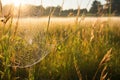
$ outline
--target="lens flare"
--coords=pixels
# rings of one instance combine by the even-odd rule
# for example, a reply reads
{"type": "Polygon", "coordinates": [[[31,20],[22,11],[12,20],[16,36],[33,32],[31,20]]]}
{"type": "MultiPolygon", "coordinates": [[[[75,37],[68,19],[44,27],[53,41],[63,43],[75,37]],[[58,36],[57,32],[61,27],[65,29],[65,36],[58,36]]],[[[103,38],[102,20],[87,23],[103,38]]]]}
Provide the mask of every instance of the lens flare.
{"type": "Polygon", "coordinates": [[[18,0],[12,0],[12,4],[16,7],[19,7],[21,3],[22,4],[23,4],[22,1],[18,0]]]}

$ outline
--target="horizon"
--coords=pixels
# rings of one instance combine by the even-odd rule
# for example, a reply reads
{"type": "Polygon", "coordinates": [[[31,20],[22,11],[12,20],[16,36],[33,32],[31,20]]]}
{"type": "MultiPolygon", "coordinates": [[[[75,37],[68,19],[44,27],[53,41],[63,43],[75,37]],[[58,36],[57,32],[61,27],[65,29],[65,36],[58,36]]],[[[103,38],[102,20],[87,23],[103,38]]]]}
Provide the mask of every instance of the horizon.
{"type": "MultiPolygon", "coordinates": [[[[58,6],[62,6],[62,3],[63,5],[63,10],[74,9],[78,9],[78,5],[80,5],[80,9],[82,9],[87,8],[85,9],[89,10],[93,1],[94,0],[83,0],[85,1],[81,0],[76,1],[78,0],[74,1],[75,0],[64,0],[64,4],[63,4],[63,0],[56,1],[54,0],[1,0],[3,5],[12,4],[14,4],[16,7],[20,5],[20,4],[24,5],[28,4],[37,6],[41,5],[46,8],[47,7],[52,6],[56,6],[54,7],[58,6]]],[[[97,0],[101,2],[101,4],[105,4],[105,0],[97,0]]]]}

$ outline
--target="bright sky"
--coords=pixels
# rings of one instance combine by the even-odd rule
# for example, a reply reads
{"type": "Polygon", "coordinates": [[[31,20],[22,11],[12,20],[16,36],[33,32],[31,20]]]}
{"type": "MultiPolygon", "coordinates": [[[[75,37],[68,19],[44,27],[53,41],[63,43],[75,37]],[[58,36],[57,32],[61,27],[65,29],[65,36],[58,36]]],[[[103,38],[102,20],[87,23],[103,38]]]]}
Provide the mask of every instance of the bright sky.
{"type": "MultiPolygon", "coordinates": [[[[95,1],[93,0],[78,0],[78,3],[77,0],[64,0],[64,2],[63,9],[77,9],[78,8],[78,4],[80,4],[81,9],[84,8],[88,7],[86,8],[89,9],[91,5],[92,1],[95,1]]],[[[41,4],[41,0],[1,0],[3,4],[3,5],[12,3],[16,5],[17,7],[20,3],[24,4],[28,4],[39,5],[41,4]]],[[[42,5],[45,7],[49,6],[53,6],[62,5],[63,1],[63,0],[42,0],[42,5]]],[[[102,4],[106,3],[105,2],[105,0],[99,0],[97,1],[101,1],[102,4]]]]}

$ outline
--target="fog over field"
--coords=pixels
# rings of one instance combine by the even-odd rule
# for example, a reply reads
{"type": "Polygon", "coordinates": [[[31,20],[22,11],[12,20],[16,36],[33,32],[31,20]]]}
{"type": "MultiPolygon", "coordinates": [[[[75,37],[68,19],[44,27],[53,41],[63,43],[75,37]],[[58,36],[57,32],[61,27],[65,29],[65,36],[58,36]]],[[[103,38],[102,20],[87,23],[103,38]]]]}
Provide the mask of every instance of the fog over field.
{"type": "MultiPolygon", "coordinates": [[[[28,26],[39,27],[37,26],[42,27],[46,27],[48,23],[48,17],[41,17],[37,18],[39,17],[34,18],[32,17],[33,18],[27,17],[29,18],[20,18],[19,21],[19,27],[30,27],[28,26]]],[[[103,22],[107,21],[105,22],[110,21],[112,23],[116,23],[120,22],[120,17],[83,17],[81,18],[80,16],[78,20],[80,24],[84,24],[82,23],[87,24],[86,22],[92,23],[91,22],[93,23],[97,21],[98,20],[102,22],[103,22]]],[[[64,25],[71,25],[75,24],[76,18],[77,17],[51,17],[50,22],[51,27],[55,25],[55,24],[64,25]]],[[[16,20],[16,18],[14,18],[14,23],[16,20]]]]}

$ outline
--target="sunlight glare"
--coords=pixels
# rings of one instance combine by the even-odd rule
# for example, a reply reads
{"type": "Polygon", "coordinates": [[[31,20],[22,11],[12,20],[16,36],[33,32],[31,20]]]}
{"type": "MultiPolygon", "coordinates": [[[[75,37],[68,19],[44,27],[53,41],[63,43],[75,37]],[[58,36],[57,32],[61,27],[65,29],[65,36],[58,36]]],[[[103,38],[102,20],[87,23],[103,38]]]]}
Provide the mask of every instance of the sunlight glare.
{"type": "Polygon", "coordinates": [[[12,0],[12,2],[15,7],[19,7],[20,5],[21,3],[22,5],[22,1],[18,0],[12,0]]]}

